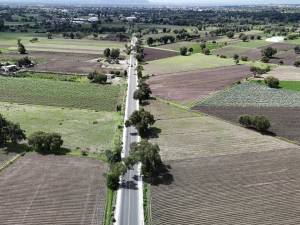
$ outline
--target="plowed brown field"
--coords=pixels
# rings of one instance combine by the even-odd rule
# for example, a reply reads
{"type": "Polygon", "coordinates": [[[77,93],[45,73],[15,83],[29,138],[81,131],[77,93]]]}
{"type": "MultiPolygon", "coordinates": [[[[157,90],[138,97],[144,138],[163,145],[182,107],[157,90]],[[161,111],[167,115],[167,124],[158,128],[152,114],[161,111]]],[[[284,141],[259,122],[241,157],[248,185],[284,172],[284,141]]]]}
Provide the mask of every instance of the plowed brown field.
{"type": "Polygon", "coordinates": [[[154,48],[144,48],[144,60],[147,61],[157,60],[160,59],[170,57],[180,55],[175,51],[166,50],[154,48]]]}
{"type": "Polygon", "coordinates": [[[166,75],[161,75],[152,77],[149,81],[152,91],[154,95],[165,99],[177,101],[184,104],[192,101],[199,100],[217,91],[221,90],[237,81],[246,78],[250,73],[249,66],[243,65],[237,66],[231,66],[219,68],[202,70],[190,72],[170,74],[166,75]]]}
{"type": "Polygon", "coordinates": [[[214,157],[198,158],[187,160],[169,161],[171,167],[170,171],[173,176],[174,180],[170,185],[151,186],[152,206],[152,215],[153,225],[224,225],[291,225],[300,224],[300,172],[300,150],[286,149],[284,150],[263,152],[259,153],[248,153],[214,157]]]}
{"type": "Polygon", "coordinates": [[[54,225],[58,224],[71,225],[76,225],[80,224],[85,225],[100,225],[103,221],[106,188],[105,179],[102,174],[105,172],[106,168],[103,164],[95,160],[84,158],[57,156],[43,156],[35,154],[30,154],[23,157],[7,168],[0,173],[0,224],[7,225],[43,225],[48,224],[54,225]]]}
{"type": "Polygon", "coordinates": [[[267,117],[271,122],[271,126],[270,131],[274,133],[275,135],[283,137],[291,140],[300,143],[300,108],[290,107],[226,107],[200,106],[196,106],[195,109],[208,114],[233,122],[238,123],[238,119],[240,115],[248,114],[251,115],[263,115],[267,117]]]}

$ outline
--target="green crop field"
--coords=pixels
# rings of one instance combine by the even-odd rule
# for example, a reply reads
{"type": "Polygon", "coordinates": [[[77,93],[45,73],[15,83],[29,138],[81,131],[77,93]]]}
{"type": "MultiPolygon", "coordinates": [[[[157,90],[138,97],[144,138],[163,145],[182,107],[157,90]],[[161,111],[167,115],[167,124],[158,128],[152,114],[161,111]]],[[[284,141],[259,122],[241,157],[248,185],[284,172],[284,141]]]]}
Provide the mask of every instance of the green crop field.
{"type": "Polygon", "coordinates": [[[101,111],[114,111],[117,105],[122,99],[124,89],[122,85],[101,85],[88,83],[48,80],[43,79],[21,78],[0,77],[0,101],[27,104],[45,105],[54,106],[76,108],[83,108],[101,111]]]}
{"type": "Polygon", "coordinates": [[[150,74],[162,74],[175,73],[187,71],[200,70],[198,69],[214,68],[218,67],[234,65],[234,61],[231,59],[223,59],[213,55],[207,56],[203,54],[193,54],[189,56],[179,56],[157,60],[149,62],[150,63],[145,66],[145,71],[150,74]]]}
{"type": "MultiPolygon", "coordinates": [[[[195,42],[181,41],[183,42],[178,42],[170,44],[158,46],[158,47],[163,49],[174,50],[179,52],[181,47],[193,48],[193,53],[201,53],[202,51],[200,47],[200,43],[199,42],[195,42]]],[[[206,45],[207,48],[211,50],[217,49],[222,47],[224,45],[222,44],[215,43],[217,44],[215,44],[211,42],[207,42],[206,45]]]]}
{"type": "Polygon", "coordinates": [[[201,102],[200,106],[241,106],[272,107],[300,107],[300,93],[295,91],[279,89],[270,88],[266,86],[253,83],[245,83],[238,85],[236,85],[226,90],[220,92],[208,98],[201,102]]]}
{"type": "Polygon", "coordinates": [[[4,115],[6,118],[14,122],[18,122],[25,131],[27,136],[37,131],[56,132],[61,134],[64,141],[64,147],[74,150],[78,148],[84,149],[88,148],[92,151],[97,152],[111,148],[113,143],[113,138],[117,128],[117,124],[120,120],[121,116],[116,112],[96,112],[91,110],[62,108],[47,106],[25,105],[10,103],[0,102],[0,114],[4,115]]]}

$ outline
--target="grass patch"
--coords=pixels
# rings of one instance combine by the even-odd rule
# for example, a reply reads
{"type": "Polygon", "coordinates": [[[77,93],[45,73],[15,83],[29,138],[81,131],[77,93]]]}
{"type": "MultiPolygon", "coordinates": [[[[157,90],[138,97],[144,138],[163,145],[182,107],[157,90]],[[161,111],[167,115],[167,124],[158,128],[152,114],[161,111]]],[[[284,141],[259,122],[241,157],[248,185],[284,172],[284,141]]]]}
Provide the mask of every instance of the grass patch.
{"type": "Polygon", "coordinates": [[[162,74],[182,72],[187,71],[191,71],[201,69],[214,68],[218,67],[234,65],[234,63],[232,59],[223,59],[213,55],[208,56],[203,54],[193,54],[189,56],[177,56],[149,62],[145,67],[146,72],[150,74],[162,74]]]}
{"type": "Polygon", "coordinates": [[[106,199],[105,214],[104,225],[111,225],[113,221],[112,222],[113,218],[113,206],[116,199],[116,196],[117,192],[110,189],[107,189],[106,199]]]}
{"type": "MultiPolygon", "coordinates": [[[[284,89],[295,91],[300,91],[300,81],[280,81],[280,83],[279,88],[284,89]]],[[[250,82],[254,83],[266,85],[264,81],[262,80],[253,80],[250,82]]]]}
{"type": "Polygon", "coordinates": [[[0,101],[9,102],[55,106],[63,107],[91,109],[101,111],[115,111],[116,107],[120,100],[120,96],[124,93],[122,92],[123,86],[121,85],[102,85],[86,83],[72,82],[26,78],[22,78],[0,77],[0,101]]]}
{"type": "Polygon", "coordinates": [[[27,71],[25,72],[21,72],[16,74],[16,77],[21,77],[25,78],[26,77],[39,79],[43,79],[59,81],[80,82],[88,82],[88,80],[86,76],[78,75],[72,75],[62,74],[47,72],[48,73],[42,72],[31,72],[27,71]]]}
{"type": "Polygon", "coordinates": [[[27,136],[37,131],[54,132],[60,133],[64,141],[63,147],[73,150],[69,153],[80,157],[81,153],[80,149],[90,149],[89,157],[102,159],[102,155],[98,155],[104,150],[113,148],[113,140],[117,130],[117,125],[121,117],[117,112],[96,112],[91,110],[62,108],[43,106],[21,105],[1,102],[0,105],[0,113],[13,122],[18,122],[25,131],[27,136]]]}
{"type": "Polygon", "coordinates": [[[144,215],[144,219],[145,225],[150,225],[152,224],[151,217],[151,206],[150,189],[150,184],[146,183],[144,183],[143,188],[143,199],[144,215]]]}
{"type": "Polygon", "coordinates": [[[270,44],[270,43],[264,40],[248,40],[250,41],[242,42],[244,41],[237,42],[231,45],[234,46],[248,48],[259,48],[270,44]]]}

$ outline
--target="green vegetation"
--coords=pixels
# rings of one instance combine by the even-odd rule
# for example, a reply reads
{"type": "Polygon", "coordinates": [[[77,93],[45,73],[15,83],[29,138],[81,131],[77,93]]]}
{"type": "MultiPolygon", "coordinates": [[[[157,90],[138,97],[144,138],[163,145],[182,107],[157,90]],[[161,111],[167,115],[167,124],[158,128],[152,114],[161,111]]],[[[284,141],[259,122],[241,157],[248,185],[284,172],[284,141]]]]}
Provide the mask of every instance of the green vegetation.
{"type": "Polygon", "coordinates": [[[86,82],[88,81],[86,77],[81,75],[69,75],[57,73],[45,72],[32,72],[27,71],[23,72],[20,72],[13,76],[18,77],[19,77],[39,79],[43,79],[59,81],[63,81],[78,82],[86,82]]]}
{"type": "Polygon", "coordinates": [[[30,104],[46,105],[53,106],[77,108],[83,108],[104,111],[114,111],[120,99],[123,87],[119,85],[116,86],[112,85],[103,85],[83,83],[73,82],[68,82],[26,78],[20,78],[0,77],[0,101],[30,104]]]}
{"type": "Polygon", "coordinates": [[[201,69],[220,67],[225,66],[234,65],[234,62],[230,59],[223,59],[213,55],[209,56],[201,54],[192,54],[192,55],[188,57],[182,56],[177,56],[149,62],[149,64],[145,66],[146,73],[155,74],[175,73],[179,72],[196,70],[201,69]]]}
{"type": "Polygon", "coordinates": [[[22,130],[19,124],[8,120],[0,114],[0,147],[7,147],[8,142],[9,143],[16,144],[23,140],[27,139],[26,138],[24,130],[22,130]]]}
{"type": "Polygon", "coordinates": [[[271,88],[278,88],[279,86],[279,80],[276,78],[272,76],[269,76],[264,79],[265,84],[271,88]]]}
{"type": "Polygon", "coordinates": [[[150,184],[146,183],[144,183],[143,186],[143,203],[144,213],[144,217],[145,225],[151,225],[151,199],[150,194],[151,188],[150,184]]]}
{"type": "MultiPolygon", "coordinates": [[[[279,88],[295,91],[300,91],[300,81],[280,81],[279,88]]],[[[250,82],[253,82],[259,84],[265,84],[260,80],[253,80],[250,82]]]]}
{"type": "Polygon", "coordinates": [[[104,221],[104,225],[111,225],[113,222],[114,217],[113,206],[114,203],[116,198],[116,194],[117,192],[112,190],[108,188],[107,187],[106,198],[105,215],[104,221]]]}
{"type": "Polygon", "coordinates": [[[260,132],[266,132],[271,126],[270,121],[264,116],[259,116],[241,115],[239,119],[239,123],[245,127],[249,128],[253,128],[260,132]]]}
{"type": "Polygon", "coordinates": [[[35,151],[47,154],[60,154],[62,149],[63,141],[61,135],[57,133],[47,133],[42,131],[38,131],[29,136],[28,141],[29,146],[31,146],[35,151]]]}
{"type": "Polygon", "coordinates": [[[270,88],[264,85],[259,85],[251,82],[249,83],[243,83],[232,87],[226,90],[220,92],[206,99],[199,104],[205,106],[245,106],[268,107],[300,107],[300,93],[293,91],[289,90],[279,89],[270,88]]]}
{"type": "Polygon", "coordinates": [[[117,125],[121,118],[118,112],[96,112],[91,110],[63,108],[44,106],[25,105],[5,103],[0,103],[0,113],[4,115],[8,119],[14,122],[19,122],[21,126],[25,131],[27,136],[29,136],[33,133],[39,131],[60,133],[64,141],[63,147],[73,150],[68,154],[80,156],[82,149],[89,149],[89,156],[94,157],[99,157],[99,153],[107,149],[112,149],[114,140],[113,139],[117,131],[117,125]]]}

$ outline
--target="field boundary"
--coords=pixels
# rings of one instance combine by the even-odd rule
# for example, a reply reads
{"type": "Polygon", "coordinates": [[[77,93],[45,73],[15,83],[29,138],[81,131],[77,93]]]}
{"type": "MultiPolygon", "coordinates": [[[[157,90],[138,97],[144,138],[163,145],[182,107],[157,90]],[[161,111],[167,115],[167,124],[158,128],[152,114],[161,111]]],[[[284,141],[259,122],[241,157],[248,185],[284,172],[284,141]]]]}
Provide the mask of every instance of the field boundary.
{"type": "Polygon", "coordinates": [[[18,154],[11,159],[0,166],[0,173],[2,171],[10,165],[14,163],[17,159],[24,155],[24,153],[20,154],[18,154]]]}

